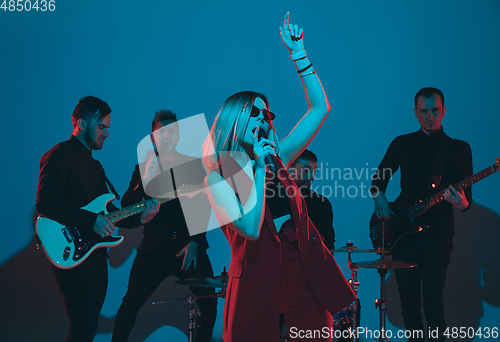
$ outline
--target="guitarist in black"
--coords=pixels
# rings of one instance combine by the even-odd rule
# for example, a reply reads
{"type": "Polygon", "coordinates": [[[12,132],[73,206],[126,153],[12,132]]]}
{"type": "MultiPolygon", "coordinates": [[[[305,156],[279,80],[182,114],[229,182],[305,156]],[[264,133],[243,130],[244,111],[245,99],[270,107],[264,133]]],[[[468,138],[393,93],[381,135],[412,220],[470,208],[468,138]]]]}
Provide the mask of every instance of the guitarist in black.
{"type": "MultiPolygon", "coordinates": [[[[157,216],[144,227],[144,238],[138,248],[138,252],[133,264],[129,280],[128,290],[118,311],[113,332],[112,342],[121,342],[128,341],[139,310],[164,279],[170,276],[176,276],[182,279],[189,278],[214,278],[213,271],[206,251],[208,244],[205,234],[211,214],[211,207],[206,194],[197,194],[194,198],[181,197],[163,204],[157,216]],[[195,213],[189,212],[194,207],[195,213]]],[[[157,149],[144,163],[136,165],[129,186],[121,202],[123,207],[153,196],[160,196],[177,188],[183,184],[203,184],[206,173],[199,159],[179,153],[176,148],[180,138],[176,114],[168,110],[157,111],[152,124],[152,139],[157,149]]],[[[196,300],[201,315],[196,322],[202,325],[196,329],[195,342],[207,342],[211,340],[213,327],[216,319],[217,310],[215,297],[196,300]]],[[[214,294],[214,288],[191,287],[192,293],[197,296],[214,294]]]]}
{"type": "Polygon", "coordinates": [[[418,264],[416,268],[396,269],[395,273],[400,295],[405,328],[409,330],[420,330],[424,332],[424,341],[428,336],[428,329],[425,330],[420,310],[422,289],[424,310],[428,328],[432,330],[438,328],[439,335],[437,340],[444,341],[443,333],[446,327],[443,304],[443,290],[451,252],[453,246],[454,224],[453,207],[464,212],[468,209],[472,201],[470,186],[464,191],[458,191],[451,186],[472,174],[472,158],[470,146],[466,142],[450,138],[444,133],[441,122],[445,114],[444,97],[439,88],[422,88],[416,95],[414,113],[421,127],[419,131],[397,137],[391,143],[373,178],[371,189],[375,203],[375,216],[388,220],[397,212],[396,208],[407,208],[414,204],[417,199],[424,199],[446,188],[444,196],[446,200],[430,209],[418,218],[419,225],[424,228],[422,232],[402,241],[398,248],[394,248],[393,260],[406,261],[418,264]],[[394,205],[390,206],[384,194],[389,180],[398,169],[401,169],[401,193],[394,205]]]}
{"type": "MultiPolygon", "coordinates": [[[[42,156],[41,161],[36,203],[36,208],[39,213],[65,225],[78,227],[82,234],[86,233],[90,238],[94,236],[107,237],[114,231],[115,227],[107,217],[80,208],[86,205],[100,195],[108,193],[107,180],[101,164],[92,157],[92,150],[101,150],[105,139],[109,137],[110,115],[111,110],[105,102],[93,96],[86,96],[79,101],[72,115],[73,133],[69,140],[58,144],[42,156]]],[[[69,330],[64,342],[92,342],[97,331],[99,314],[105,299],[108,281],[107,260],[107,252],[105,248],[95,250],[84,262],[72,269],[60,269],[52,265],[52,271],[63,300],[69,324],[69,330]]],[[[149,222],[159,210],[159,203],[156,199],[147,203],[147,208],[140,216],[136,215],[122,221],[117,225],[131,228],[149,222]]],[[[110,204],[107,210],[112,212],[118,208],[110,204]]]]}

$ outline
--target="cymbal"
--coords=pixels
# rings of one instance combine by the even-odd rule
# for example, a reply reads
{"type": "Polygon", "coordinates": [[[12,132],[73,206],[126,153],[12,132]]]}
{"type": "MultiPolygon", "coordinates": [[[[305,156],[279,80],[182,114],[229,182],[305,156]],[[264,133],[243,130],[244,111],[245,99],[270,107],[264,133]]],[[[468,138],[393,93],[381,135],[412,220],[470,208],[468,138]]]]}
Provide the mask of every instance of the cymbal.
{"type": "Polygon", "coordinates": [[[354,246],[345,246],[338,249],[334,249],[329,252],[336,253],[340,252],[351,253],[367,253],[365,252],[371,253],[388,254],[392,253],[390,251],[386,251],[381,249],[359,249],[358,247],[354,246]]]}
{"type": "Polygon", "coordinates": [[[214,279],[223,283],[227,283],[229,281],[229,277],[227,273],[222,273],[222,274],[213,278],[214,279]]]}
{"type": "Polygon", "coordinates": [[[198,287],[221,288],[227,288],[227,281],[225,282],[221,281],[224,279],[216,279],[216,278],[220,278],[223,276],[219,276],[215,278],[190,278],[176,281],[174,282],[178,284],[191,286],[198,287]]]}
{"type": "Polygon", "coordinates": [[[355,263],[361,268],[382,269],[410,268],[417,266],[417,264],[409,262],[389,260],[390,259],[378,259],[378,260],[359,262],[355,263]]]}

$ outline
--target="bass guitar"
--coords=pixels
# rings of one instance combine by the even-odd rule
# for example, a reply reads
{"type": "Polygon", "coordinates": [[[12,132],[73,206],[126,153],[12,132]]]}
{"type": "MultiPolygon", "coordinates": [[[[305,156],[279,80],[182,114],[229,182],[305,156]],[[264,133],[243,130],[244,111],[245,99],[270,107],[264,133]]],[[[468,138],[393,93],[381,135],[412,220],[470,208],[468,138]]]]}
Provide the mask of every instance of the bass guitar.
{"type": "MultiPolygon", "coordinates": [[[[414,205],[408,207],[401,204],[393,202],[389,203],[392,211],[394,212],[389,220],[379,219],[374,213],[370,220],[370,236],[374,249],[383,248],[387,251],[391,251],[397,248],[405,238],[425,232],[429,227],[419,224],[418,217],[434,206],[445,201],[444,194],[446,189],[424,200],[417,200],[414,205]]],[[[500,158],[497,159],[495,164],[471,176],[453,185],[458,191],[462,190],[498,171],[500,167],[500,158]]]]}
{"type": "MultiPolygon", "coordinates": [[[[80,265],[95,249],[119,246],[124,239],[124,236],[109,236],[101,238],[99,235],[92,231],[62,224],[47,217],[40,215],[37,219],[35,229],[35,235],[38,239],[37,249],[41,247],[52,264],[57,267],[63,269],[70,269],[80,265]]],[[[104,215],[114,224],[128,217],[143,212],[146,208],[146,200],[128,207],[108,213],[106,209],[106,205],[115,199],[115,195],[107,193],[99,196],[92,201],[82,209],[98,214],[104,215]]],[[[191,198],[204,191],[204,184],[182,185],[175,191],[170,192],[161,197],[157,198],[161,204],[168,202],[181,196],[186,196],[191,198]]]]}

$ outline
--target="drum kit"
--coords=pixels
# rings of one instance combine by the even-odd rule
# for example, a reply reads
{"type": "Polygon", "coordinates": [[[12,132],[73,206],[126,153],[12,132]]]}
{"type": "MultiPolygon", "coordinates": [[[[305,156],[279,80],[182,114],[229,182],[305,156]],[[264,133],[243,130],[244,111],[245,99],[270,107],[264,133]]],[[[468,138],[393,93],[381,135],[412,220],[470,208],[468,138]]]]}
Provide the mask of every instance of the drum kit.
{"type": "MultiPolygon", "coordinates": [[[[356,295],[359,284],[357,277],[357,273],[360,268],[371,269],[377,269],[380,276],[380,298],[375,300],[375,307],[379,309],[380,319],[380,338],[376,339],[380,342],[389,341],[385,336],[386,320],[385,279],[389,269],[406,268],[411,268],[417,266],[417,264],[407,262],[390,260],[385,257],[392,252],[386,251],[382,248],[376,249],[359,249],[349,240],[344,247],[330,251],[333,253],[348,253],[348,267],[351,271],[351,277],[348,281],[356,295]],[[353,263],[351,257],[351,253],[375,253],[381,257],[375,260],[353,263]]],[[[200,296],[196,296],[192,294],[187,297],[154,302],[151,304],[156,305],[175,302],[184,302],[188,304],[188,342],[194,342],[194,333],[197,327],[196,318],[200,314],[195,308],[196,300],[204,298],[225,298],[226,290],[229,279],[225,266],[223,271],[220,275],[213,278],[197,278],[183,279],[175,282],[179,284],[197,287],[216,288],[221,290],[212,294],[200,296]]],[[[359,324],[359,300],[356,300],[349,306],[345,308],[333,317],[333,328],[337,330],[344,328],[352,324],[351,331],[356,332],[359,324]]],[[[282,334],[281,341],[289,341],[287,334],[282,334]]],[[[354,332],[353,337],[353,342],[358,342],[358,336],[354,332]]]]}
{"type": "MultiPolygon", "coordinates": [[[[386,312],[385,289],[385,277],[389,269],[408,268],[412,268],[418,265],[413,263],[386,259],[386,255],[392,253],[381,248],[377,249],[360,249],[353,245],[352,241],[348,241],[344,247],[330,251],[333,253],[348,253],[348,267],[351,271],[351,276],[349,283],[356,294],[359,284],[357,277],[357,271],[361,268],[372,269],[376,269],[380,275],[380,298],[375,300],[375,307],[379,309],[380,319],[380,336],[377,340],[381,342],[390,340],[385,336],[386,326],[386,312]],[[380,259],[368,261],[353,263],[351,257],[351,253],[377,253],[380,257],[380,259]]],[[[352,331],[357,332],[359,321],[359,300],[357,300],[348,307],[344,309],[338,314],[334,316],[334,328],[339,329],[351,323],[352,323],[352,331]]],[[[357,342],[358,338],[357,334],[353,334],[353,342],[357,342]]]]}
{"type": "Polygon", "coordinates": [[[175,283],[189,286],[211,288],[220,288],[219,291],[212,294],[198,296],[191,294],[188,297],[152,302],[153,305],[165,304],[175,302],[183,302],[188,304],[188,342],[194,342],[194,335],[195,331],[198,326],[196,323],[196,317],[200,315],[200,312],[195,309],[196,300],[207,298],[225,298],[226,290],[229,277],[226,271],[226,267],[224,267],[223,271],[220,275],[213,278],[191,278],[178,280],[175,283]]]}

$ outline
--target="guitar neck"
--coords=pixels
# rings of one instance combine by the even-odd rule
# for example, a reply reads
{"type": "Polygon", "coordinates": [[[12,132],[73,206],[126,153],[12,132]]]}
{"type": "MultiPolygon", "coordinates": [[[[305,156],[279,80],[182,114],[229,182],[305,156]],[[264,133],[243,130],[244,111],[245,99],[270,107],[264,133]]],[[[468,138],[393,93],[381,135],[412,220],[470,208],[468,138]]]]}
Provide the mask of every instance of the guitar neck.
{"type": "MultiPolygon", "coordinates": [[[[143,212],[147,207],[147,200],[141,202],[116,211],[111,212],[105,215],[112,223],[115,223],[129,217],[143,212]]],[[[174,191],[170,192],[161,197],[156,199],[162,204],[168,202],[176,198],[178,198],[182,195],[179,189],[174,191]]]]}
{"type": "MultiPolygon", "coordinates": [[[[410,218],[418,216],[432,207],[446,200],[444,196],[446,189],[427,199],[422,201],[414,206],[408,209],[410,218]]],[[[453,185],[453,187],[459,191],[464,189],[496,172],[494,165],[493,165],[453,185]]]]}

